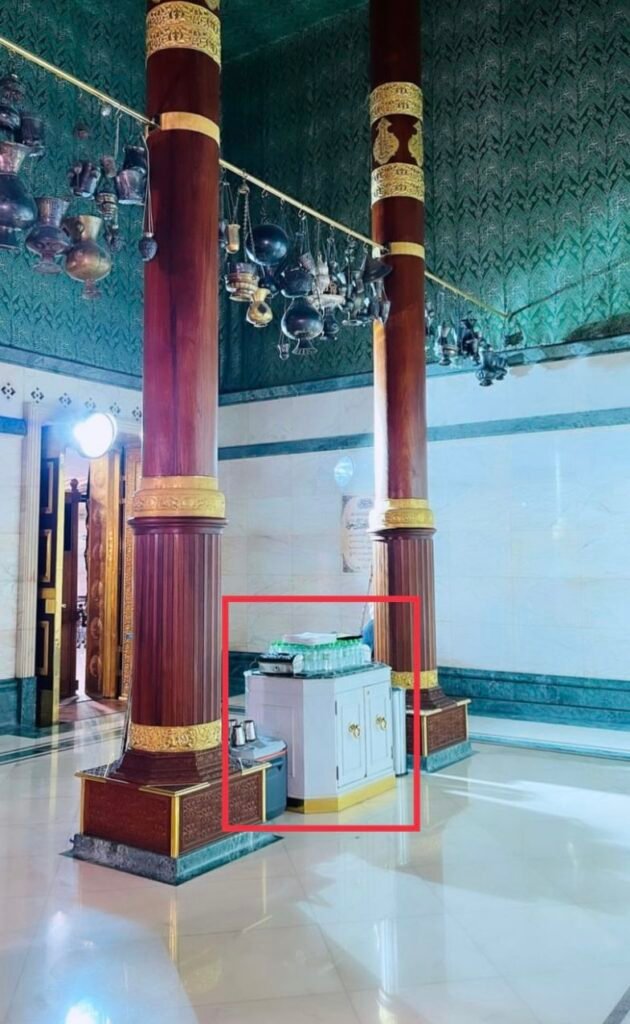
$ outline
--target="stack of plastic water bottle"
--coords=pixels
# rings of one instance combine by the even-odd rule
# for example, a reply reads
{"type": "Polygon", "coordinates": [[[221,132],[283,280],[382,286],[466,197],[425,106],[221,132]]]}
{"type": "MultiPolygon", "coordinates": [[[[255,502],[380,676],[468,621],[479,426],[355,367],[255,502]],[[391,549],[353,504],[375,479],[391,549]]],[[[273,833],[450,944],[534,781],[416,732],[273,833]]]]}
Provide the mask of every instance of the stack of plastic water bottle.
{"type": "Polygon", "coordinates": [[[305,633],[301,634],[288,635],[270,645],[268,654],[280,654],[301,655],[303,659],[303,669],[300,674],[315,676],[355,671],[371,663],[371,649],[363,643],[360,636],[349,636],[333,634],[317,634],[305,633]]]}

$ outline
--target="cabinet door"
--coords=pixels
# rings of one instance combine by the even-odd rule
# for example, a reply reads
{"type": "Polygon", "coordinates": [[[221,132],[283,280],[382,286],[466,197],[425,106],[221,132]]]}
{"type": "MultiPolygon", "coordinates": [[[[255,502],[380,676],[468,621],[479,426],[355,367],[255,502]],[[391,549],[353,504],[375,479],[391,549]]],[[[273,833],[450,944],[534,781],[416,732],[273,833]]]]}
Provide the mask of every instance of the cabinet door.
{"type": "Polygon", "coordinates": [[[336,702],[337,748],[338,788],[363,780],[366,774],[366,749],[363,692],[359,690],[338,696],[336,702]]]}
{"type": "Polygon", "coordinates": [[[392,718],[391,689],[388,683],[382,683],[364,689],[367,754],[367,772],[368,776],[379,774],[392,768],[393,761],[392,752],[393,735],[392,730],[392,718]]]}

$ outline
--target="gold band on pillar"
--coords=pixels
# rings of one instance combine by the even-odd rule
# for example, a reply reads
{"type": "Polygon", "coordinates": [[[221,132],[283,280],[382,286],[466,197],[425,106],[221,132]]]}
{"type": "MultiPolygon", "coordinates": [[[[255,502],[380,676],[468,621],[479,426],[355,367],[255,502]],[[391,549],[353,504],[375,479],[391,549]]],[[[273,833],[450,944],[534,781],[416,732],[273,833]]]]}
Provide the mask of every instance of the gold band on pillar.
{"type": "Polygon", "coordinates": [[[382,117],[394,115],[409,115],[421,121],[423,114],[423,97],[421,88],[413,83],[407,82],[391,82],[380,85],[373,90],[370,96],[370,123],[373,124],[382,117]]]}
{"type": "Polygon", "coordinates": [[[173,111],[160,114],[160,129],[164,131],[171,130],[186,130],[196,132],[207,136],[214,140],[219,146],[220,142],[220,129],[218,124],[210,119],[198,114],[186,112],[173,111]]]}
{"type": "Polygon", "coordinates": [[[376,168],[372,171],[371,188],[373,205],[380,200],[400,196],[413,198],[424,203],[425,192],[424,177],[422,168],[416,164],[394,162],[376,168]]]}
{"type": "Polygon", "coordinates": [[[390,242],[386,247],[387,251],[387,255],[394,256],[413,256],[425,260],[425,246],[420,244],[411,242],[390,242]]]}
{"type": "Polygon", "coordinates": [[[434,528],[434,516],[426,499],[410,498],[389,498],[381,499],[377,498],[369,518],[369,528],[371,532],[390,529],[434,528]]]}
{"type": "MultiPolygon", "coordinates": [[[[391,686],[408,689],[413,689],[415,683],[414,672],[400,672],[392,671],[391,676],[391,686]]],[[[420,689],[431,689],[438,686],[438,673],[437,669],[425,671],[420,673],[420,689]]]]}
{"type": "Polygon", "coordinates": [[[141,486],[134,496],[132,502],[132,517],[141,517],[157,516],[225,518],[225,497],[217,488],[217,481],[214,477],[192,476],[166,476],[164,477],[146,477],[142,479],[141,486]]]}
{"type": "Polygon", "coordinates": [[[151,726],[131,723],[130,730],[130,746],[135,750],[142,750],[154,753],[171,753],[201,751],[218,747],[221,743],[221,719],[212,722],[187,726],[151,726]]]}
{"type": "Polygon", "coordinates": [[[221,65],[221,28],[220,21],[216,14],[198,5],[180,0],[168,0],[148,12],[146,22],[146,49],[147,59],[160,50],[178,48],[196,50],[204,53],[217,63],[221,65]]]}

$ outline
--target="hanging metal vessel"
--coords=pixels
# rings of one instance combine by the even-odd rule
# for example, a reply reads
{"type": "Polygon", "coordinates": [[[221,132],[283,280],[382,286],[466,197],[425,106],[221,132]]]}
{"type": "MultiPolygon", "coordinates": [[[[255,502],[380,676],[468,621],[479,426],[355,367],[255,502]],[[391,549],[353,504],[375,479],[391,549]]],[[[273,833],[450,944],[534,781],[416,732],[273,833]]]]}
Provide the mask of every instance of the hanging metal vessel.
{"type": "Polygon", "coordinates": [[[31,252],[37,254],[40,258],[33,266],[34,271],[43,274],[59,274],[63,268],[55,259],[69,249],[71,243],[68,235],[60,225],[69,205],[68,201],[57,197],[44,196],[35,198],[38,211],[38,220],[25,239],[25,246],[31,252]]]}
{"type": "Polygon", "coordinates": [[[266,300],[269,294],[269,289],[259,287],[256,291],[250,305],[247,310],[246,319],[248,323],[257,328],[263,328],[269,325],[273,319],[273,310],[266,300]]]}
{"type": "Polygon", "coordinates": [[[101,174],[99,167],[90,161],[77,161],[68,169],[68,180],[73,194],[80,198],[90,199],[94,197],[101,174]]]}
{"type": "Polygon", "coordinates": [[[19,131],[21,119],[18,107],[24,99],[24,89],[17,75],[9,73],[0,78],[0,129],[13,133],[19,131]]]}
{"type": "Polygon", "coordinates": [[[238,262],[230,265],[225,280],[226,288],[232,301],[252,303],[259,285],[259,278],[257,266],[251,263],[238,262]]]}
{"type": "Polygon", "coordinates": [[[100,294],[94,284],[108,275],[112,266],[111,256],[97,241],[103,223],[100,217],[82,215],[82,216],[66,218],[63,223],[73,243],[65,258],[65,270],[70,277],[84,284],[83,297],[87,299],[94,299],[100,294]]]}
{"type": "MultiPolygon", "coordinates": [[[[281,325],[283,333],[288,337],[297,341],[311,341],[319,337],[324,329],[324,320],[314,305],[303,297],[295,299],[286,311],[282,319],[281,325]]],[[[310,349],[309,345],[306,350],[310,349]]]]}
{"type": "Polygon", "coordinates": [[[22,112],[20,127],[17,133],[18,141],[25,145],[29,148],[29,157],[36,158],[43,156],[45,152],[45,121],[40,117],[34,114],[22,112]]]}
{"type": "Polygon", "coordinates": [[[269,223],[255,226],[252,230],[251,235],[246,244],[246,251],[248,258],[262,266],[276,267],[286,258],[289,248],[289,239],[285,231],[279,226],[269,223]]]}
{"type": "Polygon", "coordinates": [[[0,248],[16,250],[20,247],[22,231],[34,223],[37,211],[36,202],[19,176],[19,171],[25,158],[29,152],[28,147],[16,142],[0,141],[0,248]]]}
{"type": "Polygon", "coordinates": [[[144,146],[126,146],[123,166],[116,176],[115,180],[119,201],[122,205],[143,205],[145,200],[147,184],[147,158],[144,146]]]}

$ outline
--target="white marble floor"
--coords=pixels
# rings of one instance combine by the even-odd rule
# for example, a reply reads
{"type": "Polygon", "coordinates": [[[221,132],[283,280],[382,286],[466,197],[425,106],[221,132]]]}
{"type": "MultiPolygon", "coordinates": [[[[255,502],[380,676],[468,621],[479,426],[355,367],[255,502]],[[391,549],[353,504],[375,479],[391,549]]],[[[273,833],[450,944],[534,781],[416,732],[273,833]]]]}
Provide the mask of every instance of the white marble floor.
{"type": "MultiPolygon", "coordinates": [[[[603,1024],[630,986],[630,764],[482,744],[470,759],[423,781],[423,832],[419,835],[296,835],[177,889],[59,857],[76,827],[79,793],[72,772],[112,758],[120,741],[109,736],[101,745],[58,751],[0,766],[0,1022],[11,1024],[416,1024],[603,1024]]],[[[387,821],[406,813],[409,779],[396,791],[341,816],[345,822],[387,821]]]]}

